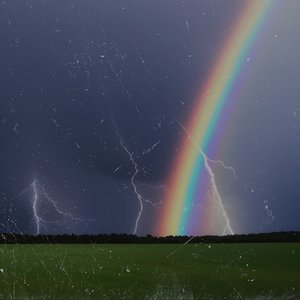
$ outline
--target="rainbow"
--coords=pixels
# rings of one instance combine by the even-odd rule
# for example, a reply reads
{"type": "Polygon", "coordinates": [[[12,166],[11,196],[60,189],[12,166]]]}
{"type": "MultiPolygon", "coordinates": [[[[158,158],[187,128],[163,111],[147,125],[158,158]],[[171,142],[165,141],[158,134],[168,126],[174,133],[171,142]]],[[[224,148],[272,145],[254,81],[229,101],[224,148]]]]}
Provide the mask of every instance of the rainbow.
{"type": "Polygon", "coordinates": [[[170,235],[197,234],[211,234],[208,224],[212,211],[217,208],[214,204],[205,212],[195,214],[195,203],[206,197],[211,183],[205,167],[205,159],[204,155],[216,142],[216,127],[224,116],[227,109],[226,104],[230,96],[234,91],[241,76],[241,71],[253,46],[271,4],[270,0],[252,0],[246,2],[233,25],[228,36],[223,44],[212,68],[202,86],[192,113],[185,127],[181,126],[185,132],[181,147],[172,166],[168,182],[169,191],[165,197],[156,227],[156,234],[161,236],[170,235]]]}

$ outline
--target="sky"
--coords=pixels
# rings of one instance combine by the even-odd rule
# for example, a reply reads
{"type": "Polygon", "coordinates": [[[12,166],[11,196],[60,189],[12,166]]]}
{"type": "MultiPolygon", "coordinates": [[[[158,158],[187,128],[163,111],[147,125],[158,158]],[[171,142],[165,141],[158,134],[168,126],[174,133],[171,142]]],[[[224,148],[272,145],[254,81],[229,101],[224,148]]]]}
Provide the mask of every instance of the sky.
{"type": "MultiPolygon", "coordinates": [[[[9,0],[0,3],[0,76],[1,80],[0,99],[0,232],[43,233],[121,233],[152,234],[168,189],[168,182],[176,155],[179,151],[184,130],[173,119],[185,125],[197,102],[197,93],[201,87],[245,2],[238,0],[151,1],[147,0],[117,1],[58,1],[9,0]]],[[[219,164],[213,166],[216,182],[225,208],[235,233],[300,230],[300,84],[300,49],[299,26],[300,2],[295,0],[281,2],[273,1],[267,18],[241,70],[246,78],[227,121],[220,123],[218,129],[222,134],[218,149],[210,159],[222,161],[235,169],[237,177],[219,164]]]]}

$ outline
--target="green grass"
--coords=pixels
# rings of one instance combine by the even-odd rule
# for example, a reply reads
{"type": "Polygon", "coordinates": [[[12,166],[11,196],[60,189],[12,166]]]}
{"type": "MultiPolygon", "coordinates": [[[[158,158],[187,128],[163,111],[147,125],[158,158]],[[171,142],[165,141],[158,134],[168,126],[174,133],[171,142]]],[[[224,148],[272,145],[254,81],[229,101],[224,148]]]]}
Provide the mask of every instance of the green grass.
{"type": "Polygon", "coordinates": [[[0,245],[0,299],[258,299],[300,299],[300,244],[252,244],[172,245],[100,245],[0,245]]]}

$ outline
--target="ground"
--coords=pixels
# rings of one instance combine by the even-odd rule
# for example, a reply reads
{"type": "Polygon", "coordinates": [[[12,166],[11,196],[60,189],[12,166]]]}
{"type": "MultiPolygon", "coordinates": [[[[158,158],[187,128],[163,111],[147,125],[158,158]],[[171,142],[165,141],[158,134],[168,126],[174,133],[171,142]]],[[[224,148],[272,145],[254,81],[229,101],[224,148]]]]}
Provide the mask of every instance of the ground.
{"type": "Polygon", "coordinates": [[[167,244],[151,245],[138,245],[134,244],[122,245],[97,244],[71,245],[0,245],[0,299],[275,299],[300,299],[300,243],[286,243],[284,244],[209,244],[171,245],[167,244]]]}

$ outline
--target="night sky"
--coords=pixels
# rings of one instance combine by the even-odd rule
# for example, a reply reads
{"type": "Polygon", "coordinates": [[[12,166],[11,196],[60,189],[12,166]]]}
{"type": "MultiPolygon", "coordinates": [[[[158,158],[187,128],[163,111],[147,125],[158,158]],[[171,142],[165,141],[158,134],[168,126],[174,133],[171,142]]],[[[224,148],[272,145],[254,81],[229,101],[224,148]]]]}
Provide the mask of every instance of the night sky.
{"type": "MultiPolygon", "coordinates": [[[[195,105],[196,96],[244,3],[240,0],[216,1],[201,0],[181,1],[174,0],[154,1],[147,0],[113,1],[7,0],[0,3],[0,82],[0,232],[38,233],[34,208],[40,219],[40,233],[133,233],[140,206],[132,181],[132,176],[144,206],[137,232],[141,234],[152,233],[164,194],[168,191],[167,181],[184,132],[171,116],[185,124],[195,105]]],[[[280,4],[275,1],[257,40],[243,67],[243,73],[247,79],[241,89],[241,95],[222,130],[224,137],[214,159],[222,160],[236,169],[237,178],[216,166],[216,181],[236,233],[300,230],[300,59],[300,1],[290,0],[280,4]]]]}

